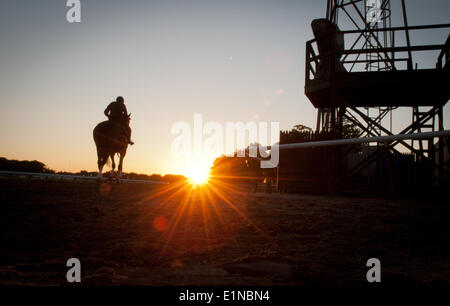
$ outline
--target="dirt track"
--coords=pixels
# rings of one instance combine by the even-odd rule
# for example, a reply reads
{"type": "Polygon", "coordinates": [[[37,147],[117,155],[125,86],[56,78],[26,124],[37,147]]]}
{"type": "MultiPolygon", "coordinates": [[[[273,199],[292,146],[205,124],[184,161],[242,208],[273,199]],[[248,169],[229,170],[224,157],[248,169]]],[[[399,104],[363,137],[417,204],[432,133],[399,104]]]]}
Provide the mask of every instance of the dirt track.
{"type": "Polygon", "coordinates": [[[188,186],[163,186],[15,180],[0,180],[0,237],[2,250],[0,254],[0,284],[28,284],[43,285],[66,284],[66,260],[72,257],[80,258],[82,266],[82,284],[172,285],[366,285],[366,260],[374,256],[382,262],[382,285],[449,285],[450,275],[450,205],[445,203],[425,203],[421,202],[294,195],[286,195],[237,192],[220,183],[208,188],[191,190],[188,186]]]}

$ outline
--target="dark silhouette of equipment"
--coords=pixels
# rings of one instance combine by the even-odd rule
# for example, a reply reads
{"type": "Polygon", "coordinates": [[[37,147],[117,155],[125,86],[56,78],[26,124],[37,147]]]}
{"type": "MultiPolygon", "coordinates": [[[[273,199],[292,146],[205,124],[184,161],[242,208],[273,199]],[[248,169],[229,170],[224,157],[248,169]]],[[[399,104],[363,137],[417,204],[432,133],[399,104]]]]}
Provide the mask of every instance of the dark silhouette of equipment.
{"type": "MultiPolygon", "coordinates": [[[[398,15],[402,16],[402,26],[392,28],[391,19],[395,16],[391,10],[391,1],[327,0],[326,19],[315,19],[311,25],[315,39],[306,42],[305,94],[318,111],[316,131],[333,134],[335,138],[342,138],[344,120],[350,122],[362,130],[360,137],[373,137],[393,134],[393,110],[402,107],[411,110],[412,122],[400,130],[399,134],[444,130],[443,108],[450,98],[450,75],[449,62],[450,34],[442,44],[414,45],[410,38],[410,32],[415,31],[431,32],[450,28],[450,24],[441,24],[409,26],[404,0],[399,0],[401,9],[398,15]],[[419,53],[437,54],[435,66],[423,68],[414,63],[414,55],[419,53]]],[[[444,164],[444,145],[437,146],[433,139],[410,140],[400,140],[378,144],[378,148],[359,162],[336,177],[336,187],[354,174],[369,167],[380,156],[389,162],[391,154],[410,152],[414,157],[416,162],[421,162],[432,177],[430,181],[435,187],[450,176],[444,164]]],[[[442,144],[446,143],[442,137],[437,140],[442,144]]]]}

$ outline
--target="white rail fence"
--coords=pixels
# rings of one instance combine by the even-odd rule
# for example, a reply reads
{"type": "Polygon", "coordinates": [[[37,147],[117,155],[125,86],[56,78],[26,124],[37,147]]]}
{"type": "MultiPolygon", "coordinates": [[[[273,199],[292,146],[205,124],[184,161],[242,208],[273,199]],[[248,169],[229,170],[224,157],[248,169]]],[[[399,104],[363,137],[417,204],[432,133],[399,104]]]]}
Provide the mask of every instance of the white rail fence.
{"type": "Polygon", "coordinates": [[[442,131],[416,133],[402,134],[382,136],[373,137],[357,138],[344,139],[334,140],[318,141],[298,143],[285,144],[269,146],[268,145],[267,150],[270,150],[274,148],[283,149],[313,148],[316,147],[332,146],[354,144],[369,143],[380,142],[384,142],[389,143],[398,140],[409,140],[424,139],[440,137],[450,137],[450,130],[444,130],[442,131]]]}
{"type": "MultiPolygon", "coordinates": [[[[71,175],[65,174],[39,173],[28,172],[12,171],[6,171],[0,170],[0,176],[10,178],[23,178],[47,180],[73,181],[104,181],[115,180],[111,178],[92,176],[71,175]]],[[[128,179],[124,179],[120,178],[120,183],[131,183],[150,184],[165,185],[169,183],[165,182],[151,180],[144,180],[128,179]]]]}

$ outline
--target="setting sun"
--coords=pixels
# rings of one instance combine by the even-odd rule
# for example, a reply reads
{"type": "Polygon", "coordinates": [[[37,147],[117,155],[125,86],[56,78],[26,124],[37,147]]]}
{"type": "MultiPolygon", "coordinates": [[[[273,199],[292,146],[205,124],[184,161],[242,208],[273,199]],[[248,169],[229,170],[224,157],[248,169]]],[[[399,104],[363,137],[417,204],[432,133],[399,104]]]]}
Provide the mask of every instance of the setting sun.
{"type": "Polygon", "coordinates": [[[190,183],[194,185],[201,185],[206,183],[209,179],[209,175],[210,169],[207,167],[201,167],[197,166],[191,168],[188,175],[190,183]]]}

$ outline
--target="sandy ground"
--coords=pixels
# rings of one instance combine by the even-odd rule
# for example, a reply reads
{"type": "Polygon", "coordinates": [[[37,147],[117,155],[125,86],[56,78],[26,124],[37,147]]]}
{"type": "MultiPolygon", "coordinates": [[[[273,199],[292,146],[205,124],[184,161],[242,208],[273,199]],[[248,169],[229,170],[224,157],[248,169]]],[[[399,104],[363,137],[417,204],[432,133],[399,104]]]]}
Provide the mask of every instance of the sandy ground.
{"type": "Polygon", "coordinates": [[[82,284],[91,285],[287,285],[366,286],[366,261],[374,256],[382,261],[382,285],[423,286],[450,285],[450,203],[406,200],[367,199],[302,195],[286,195],[242,192],[222,183],[214,183],[208,187],[192,189],[188,186],[155,186],[132,184],[77,182],[63,182],[2,179],[0,183],[1,226],[0,285],[66,285],[66,260],[73,257],[80,258],[82,268],[82,284]]]}

